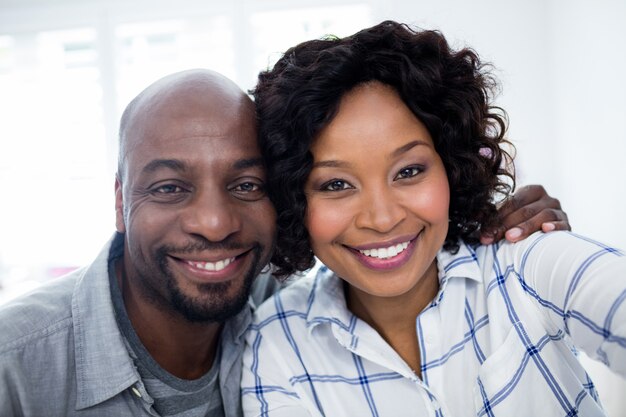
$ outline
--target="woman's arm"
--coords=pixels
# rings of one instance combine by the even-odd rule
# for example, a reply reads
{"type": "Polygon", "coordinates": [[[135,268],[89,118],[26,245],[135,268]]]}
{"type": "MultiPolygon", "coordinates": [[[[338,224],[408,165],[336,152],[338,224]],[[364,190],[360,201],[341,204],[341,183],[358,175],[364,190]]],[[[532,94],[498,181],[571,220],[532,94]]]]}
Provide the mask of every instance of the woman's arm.
{"type": "Polygon", "coordinates": [[[553,324],[570,335],[574,344],[590,356],[605,363],[614,371],[626,377],[626,257],[623,252],[609,246],[569,232],[561,232],[541,235],[516,244],[516,254],[515,267],[527,293],[533,297],[548,315],[553,324]]]}

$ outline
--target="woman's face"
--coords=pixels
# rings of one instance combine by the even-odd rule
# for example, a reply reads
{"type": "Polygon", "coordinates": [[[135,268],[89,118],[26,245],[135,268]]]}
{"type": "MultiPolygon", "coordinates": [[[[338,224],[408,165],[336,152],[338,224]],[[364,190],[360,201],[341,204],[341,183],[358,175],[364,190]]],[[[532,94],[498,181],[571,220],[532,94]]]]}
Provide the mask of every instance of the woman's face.
{"type": "Polygon", "coordinates": [[[378,82],[372,82],[358,86],[343,97],[337,115],[315,140],[311,148],[315,164],[305,186],[308,207],[305,220],[314,253],[319,259],[360,293],[378,297],[395,297],[418,290],[425,281],[426,276],[437,279],[434,261],[437,252],[443,245],[448,228],[449,188],[445,168],[424,125],[417,119],[391,87],[378,82]]]}

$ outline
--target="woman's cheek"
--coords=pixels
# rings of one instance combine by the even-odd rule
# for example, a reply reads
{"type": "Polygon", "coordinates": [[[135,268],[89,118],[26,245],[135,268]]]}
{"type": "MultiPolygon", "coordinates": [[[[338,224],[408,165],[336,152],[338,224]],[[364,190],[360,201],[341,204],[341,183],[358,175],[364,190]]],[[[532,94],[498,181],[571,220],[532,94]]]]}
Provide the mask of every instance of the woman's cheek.
{"type": "Polygon", "coordinates": [[[314,247],[318,244],[333,242],[350,224],[351,213],[347,204],[341,204],[339,201],[331,199],[322,199],[313,197],[309,199],[305,221],[311,239],[311,243],[314,247]]]}

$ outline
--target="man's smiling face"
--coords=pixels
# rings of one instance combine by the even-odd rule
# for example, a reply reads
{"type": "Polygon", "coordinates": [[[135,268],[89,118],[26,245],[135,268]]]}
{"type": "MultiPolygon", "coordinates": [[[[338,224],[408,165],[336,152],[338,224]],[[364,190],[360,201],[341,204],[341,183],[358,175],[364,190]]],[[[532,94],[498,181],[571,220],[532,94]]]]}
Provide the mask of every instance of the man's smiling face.
{"type": "Polygon", "coordinates": [[[125,233],[124,269],[127,278],[139,285],[143,297],[163,308],[183,315],[189,321],[222,321],[235,314],[245,305],[253,279],[268,261],[272,249],[275,232],[275,212],[265,192],[265,171],[258,148],[253,103],[233,84],[231,90],[194,75],[181,80],[174,79],[175,87],[160,84],[152,91],[148,90],[134,105],[123,128],[123,161],[116,186],[117,231],[125,233]]]}

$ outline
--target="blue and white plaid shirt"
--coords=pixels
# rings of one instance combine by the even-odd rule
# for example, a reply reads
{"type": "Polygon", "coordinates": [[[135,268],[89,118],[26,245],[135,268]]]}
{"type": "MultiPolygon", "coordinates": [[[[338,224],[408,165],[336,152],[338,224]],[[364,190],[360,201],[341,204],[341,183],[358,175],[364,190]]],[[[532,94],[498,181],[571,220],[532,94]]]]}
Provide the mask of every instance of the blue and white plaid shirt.
{"type": "Polygon", "coordinates": [[[438,296],[416,319],[421,357],[421,380],[373,328],[347,310],[341,280],[323,266],[315,278],[305,278],[287,288],[261,306],[247,338],[242,385],[245,416],[408,416],[604,416],[593,384],[575,356],[577,347],[626,376],[626,255],[612,248],[565,231],[546,234],[536,233],[521,243],[481,246],[475,249],[463,244],[456,255],[441,251],[438,255],[440,290],[438,296]]]}

